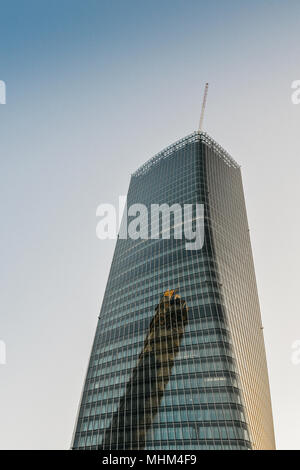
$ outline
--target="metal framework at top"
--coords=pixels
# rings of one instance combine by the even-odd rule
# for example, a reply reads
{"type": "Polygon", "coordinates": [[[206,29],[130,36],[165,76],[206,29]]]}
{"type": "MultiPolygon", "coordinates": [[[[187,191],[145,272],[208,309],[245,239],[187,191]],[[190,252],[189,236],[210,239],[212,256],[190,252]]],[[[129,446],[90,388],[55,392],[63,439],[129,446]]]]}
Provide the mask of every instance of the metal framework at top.
{"type": "Polygon", "coordinates": [[[240,166],[231,156],[228,152],[224,149],[212,138],[205,132],[196,131],[191,134],[177,141],[164,149],[158,153],[146,162],[133,173],[132,176],[137,177],[145,174],[162,160],[168,157],[175,152],[191,143],[196,142],[203,142],[217,154],[230,167],[238,169],[240,166]]]}

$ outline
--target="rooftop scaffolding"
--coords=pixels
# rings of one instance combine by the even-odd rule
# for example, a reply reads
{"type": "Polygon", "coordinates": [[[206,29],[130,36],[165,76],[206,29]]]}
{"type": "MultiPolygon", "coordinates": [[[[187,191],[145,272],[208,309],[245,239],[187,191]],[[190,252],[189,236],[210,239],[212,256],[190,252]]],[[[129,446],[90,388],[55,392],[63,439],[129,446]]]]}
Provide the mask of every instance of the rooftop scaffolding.
{"type": "Polygon", "coordinates": [[[205,143],[208,147],[212,148],[223,160],[228,166],[238,169],[240,166],[231,156],[228,152],[224,149],[212,138],[205,132],[196,131],[191,134],[177,141],[164,149],[158,153],[146,162],[134,172],[132,176],[137,177],[145,174],[152,168],[162,160],[168,157],[178,150],[183,148],[189,144],[196,142],[201,142],[205,143]]]}

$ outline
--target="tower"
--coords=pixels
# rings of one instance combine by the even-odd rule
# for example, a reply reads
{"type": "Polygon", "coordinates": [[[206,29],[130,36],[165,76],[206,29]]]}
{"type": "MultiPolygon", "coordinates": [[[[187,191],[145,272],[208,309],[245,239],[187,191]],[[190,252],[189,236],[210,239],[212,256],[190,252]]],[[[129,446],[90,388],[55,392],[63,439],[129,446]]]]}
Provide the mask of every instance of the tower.
{"type": "MultiPolygon", "coordinates": [[[[199,250],[186,250],[185,239],[163,238],[161,224],[158,238],[148,237],[137,239],[118,239],[113,258],[87,372],[72,444],[73,449],[271,449],[275,447],[270,395],[260,311],[241,175],[240,167],[222,147],[204,132],[197,131],[167,147],[144,164],[132,175],[126,205],[142,204],[150,210],[151,205],[200,204],[204,206],[204,244],[199,250]]],[[[170,213],[171,226],[174,230],[178,222],[176,215],[170,213]]]]}

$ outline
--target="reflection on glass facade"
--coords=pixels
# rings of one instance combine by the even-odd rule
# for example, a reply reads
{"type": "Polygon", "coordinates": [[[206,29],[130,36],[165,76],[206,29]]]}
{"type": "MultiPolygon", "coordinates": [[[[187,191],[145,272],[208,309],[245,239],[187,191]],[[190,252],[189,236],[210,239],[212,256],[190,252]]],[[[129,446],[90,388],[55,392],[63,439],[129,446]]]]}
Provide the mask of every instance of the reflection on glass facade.
{"type": "Polygon", "coordinates": [[[121,399],[117,410],[114,414],[112,420],[104,434],[102,449],[145,449],[147,432],[151,429],[153,421],[158,412],[173,368],[175,357],[177,356],[187,320],[187,309],[186,304],[175,291],[175,290],[165,292],[159,304],[155,309],[155,315],[151,321],[144,345],[136,366],[133,370],[131,377],[126,386],[125,394],[121,399]],[[138,418],[133,420],[132,416],[138,418]]]}
{"type": "Polygon", "coordinates": [[[132,175],[127,200],[128,207],[139,202],[150,208],[150,204],[204,204],[205,238],[202,250],[185,250],[185,239],[118,239],[100,314],[75,428],[72,447],[76,449],[144,449],[166,450],[185,449],[270,449],[275,447],[267,370],[260,314],[240,169],[234,160],[207,134],[196,132],[164,150],[147,162],[132,175]]]}

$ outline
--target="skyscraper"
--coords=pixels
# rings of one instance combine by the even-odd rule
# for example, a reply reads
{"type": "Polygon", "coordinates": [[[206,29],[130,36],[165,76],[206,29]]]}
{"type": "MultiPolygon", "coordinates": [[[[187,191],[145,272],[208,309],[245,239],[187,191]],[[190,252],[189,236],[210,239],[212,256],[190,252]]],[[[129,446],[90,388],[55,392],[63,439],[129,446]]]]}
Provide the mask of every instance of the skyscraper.
{"type": "MultiPolygon", "coordinates": [[[[224,149],[205,133],[195,132],[165,149],[144,164],[132,175],[127,198],[127,207],[140,203],[149,208],[153,204],[181,204],[202,204],[204,208],[204,243],[200,250],[186,249],[186,241],[175,237],[163,238],[161,224],[158,229],[161,237],[118,238],[100,314],[84,386],[72,443],[73,449],[275,449],[272,413],[263,335],[240,167],[224,149]]],[[[174,231],[178,222],[174,215],[171,225],[174,231]]]]}

